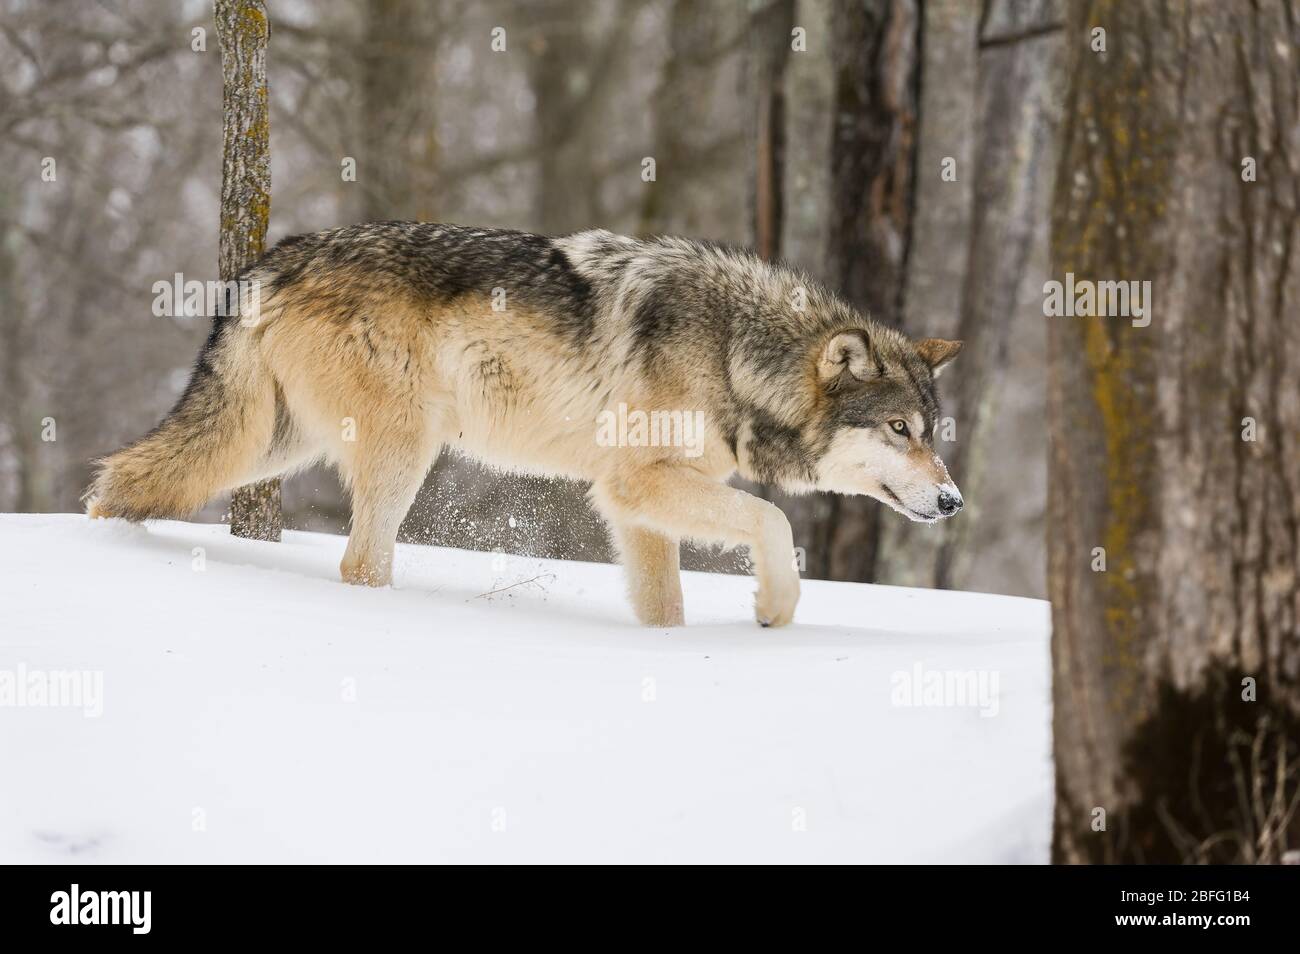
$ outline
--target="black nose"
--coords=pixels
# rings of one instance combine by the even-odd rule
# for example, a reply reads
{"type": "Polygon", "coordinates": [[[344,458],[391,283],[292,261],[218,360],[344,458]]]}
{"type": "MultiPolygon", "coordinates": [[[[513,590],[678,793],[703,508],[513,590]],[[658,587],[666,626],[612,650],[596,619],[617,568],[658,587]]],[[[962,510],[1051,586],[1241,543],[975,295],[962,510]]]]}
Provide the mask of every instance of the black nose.
{"type": "Polygon", "coordinates": [[[940,491],[938,498],[938,508],[941,514],[945,516],[950,516],[961,509],[963,502],[960,496],[952,495],[945,491],[940,491]]]}

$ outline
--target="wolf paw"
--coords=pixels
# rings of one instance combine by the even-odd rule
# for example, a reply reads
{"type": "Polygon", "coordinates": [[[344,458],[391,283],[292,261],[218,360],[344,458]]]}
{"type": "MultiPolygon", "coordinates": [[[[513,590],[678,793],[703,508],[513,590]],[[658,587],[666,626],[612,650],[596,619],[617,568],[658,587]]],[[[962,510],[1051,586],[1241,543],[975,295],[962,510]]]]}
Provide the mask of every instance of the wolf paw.
{"type": "Polygon", "coordinates": [[[791,622],[800,594],[799,578],[796,572],[778,579],[761,581],[755,597],[755,618],[762,627],[787,625],[791,622]]]}
{"type": "Polygon", "coordinates": [[[345,559],[340,566],[341,576],[344,582],[349,584],[376,587],[391,586],[392,578],[391,566],[377,566],[373,564],[345,559]]]}
{"type": "Polygon", "coordinates": [[[667,601],[653,605],[639,606],[635,609],[639,620],[645,626],[658,628],[684,626],[684,615],[683,606],[680,601],[667,601]]]}

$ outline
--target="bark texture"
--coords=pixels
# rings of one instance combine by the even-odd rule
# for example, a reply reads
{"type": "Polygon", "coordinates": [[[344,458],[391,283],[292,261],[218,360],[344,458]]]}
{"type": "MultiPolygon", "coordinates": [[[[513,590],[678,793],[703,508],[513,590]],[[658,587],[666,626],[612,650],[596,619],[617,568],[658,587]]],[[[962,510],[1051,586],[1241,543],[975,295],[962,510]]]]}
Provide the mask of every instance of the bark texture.
{"type": "Polygon", "coordinates": [[[368,0],[364,9],[365,31],[361,57],[361,128],[363,135],[357,181],[362,187],[363,219],[371,221],[390,219],[436,220],[435,194],[438,147],[434,110],[433,72],[440,7],[414,0],[368,0]]]}
{"type": "MultiPolygon", "coordinates": [[[[830,214],[827,242],[827,281],[852,303],[889,326],[901,324],[913,207],[919,72],[919,18],[913,0],[839,0],[831,6],[831,55],[834,71],[832,104],[830,214]]],[[[870,581],[876,579],[881,505],[861,497],[821,496],[794,500],[786,506],[797,545],[805,548],[808,576],[837,580],[870,581]]]]}
{"type": "Polygon", "coordinates": [[[753,233],[755,250],[765,260],[775,260],[781,253],[781,238],[783,226],[786,114],[785,73],[791,50],[795,0],[770,0],[756,11],[751,21],[750,34],[749,80],[755,99],[753,122],[753,233]]]}
{"type": "Polygon", "coordinates": [[[1066,5],[1068,84],[1053,219],[1053,279],[1151,281],[1151,323],[1143,328],[1122,317],[1053,317],[1049,321],[1049,591],[1053,609],[1054,730],[1057,797],[1053,855],[1057,862],[1276,861],[1285,847],[1300,844],[1296,807],[1300,730],[1300,338],[1295,333],[1300,297],[1300,15],[1287,0],[1228,5],[1207,0],[1110,0],[1066,5]],[[1091,49],[1093,27],[1105,28],[1105,53],[1091,49]],[[1255,182],[1242,178],[1247,159],[1254,161],[1255,182]]]}
{"type": "MultiPolygon", "coordinates": [[[[219,271],[222,281],[233,280],[264,253],[270,207],[269,108],[266,66],[269,26],[264,0],[215,0],[215,19],[221,54],[223,85],[223,140],[219,271]]],[[[258,540],[279,541],[282,527],[280,480],[276,479],[236,489],[231,500],[231,533],[258,540]]]]}
{"type": "Polygon", "coordinates": [[[985,438],[1000,403],[999,385],[1008,369],[1011,339],[1017,322],[1039,317],[1018,307],[1034,244],[1050,178],[1053,70],[1059,51],[1059,0],[987,0],[980,26],[976,101],[978,134],[974,160],[974,204],[956,337],[964,342],[959,371],[946,386],[945,415],[953,417],[956,441],[941,446],[949,467],[973,506],[957,520],[940,525],[932,581],[939,588],[960,587],[965,563],[972,558],[970,541],[983,539],[981,500],[986,479],[988,455],[998,453],[985,438]]]}
{"type": "Polygon", "coordinates": [[[913,249],[909,260],[905,328],[911,335],[956,338],[966,343],[958,363],[940,384],[943,417],[953,423],[940,428],[936,446],[965,497],[966,507],[958,518],[929,528],[885,515],[876,579],[893,584],[1001,592],[1044,598],[1046,558],[1042,541],[1046,491],[1046,426],[1043,413],[1046,331],[1041,318],[1041,288],[1047,274],[1048,219],[1060,93],[1061,30],[1059,0],[933,0],[925,5],[921,123],[913,249]]]}
{"type": "Polygon", "coordinates": [[[751,21],[745,4],[715,4],[704,0],[673,0],[666,14],[667,50],[657,88],[653,96],[653,157],[656,161],[656,181],[646,184],[639,210],[638,234],[671,234],[700,236],[720,228],[719,223],[734,217],[739,227],[732,235],[745,235],[745,213],[736,216],[734,210],[744,208],[749,179],[744,174],[750,144],[745,137],[745,123],[737,123],[728,88],[740,84],[743,45],[750,35],[751,21]],[[715,174],[721,169],[731,169],[734,193],[720,188],[715,174]]]}

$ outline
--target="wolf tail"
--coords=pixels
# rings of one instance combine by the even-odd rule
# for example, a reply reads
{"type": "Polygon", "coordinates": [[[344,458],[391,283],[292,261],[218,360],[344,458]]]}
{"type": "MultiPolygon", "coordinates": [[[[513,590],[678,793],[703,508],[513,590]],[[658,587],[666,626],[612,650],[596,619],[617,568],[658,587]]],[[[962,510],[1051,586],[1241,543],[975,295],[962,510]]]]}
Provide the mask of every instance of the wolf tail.
{"type": "Polygon", "coordinates": [[[252,334],[233,318],[218,318],[198,359],[187,388],[169,415],[146,436],[96,463],[96,473],[83,498],[90,517],[122,517],[134,521],[158,517],[185,518],[222,491],[256,479],[259,463],[265,463],[277,429],[277,387],[259,352],[252,334]]]}

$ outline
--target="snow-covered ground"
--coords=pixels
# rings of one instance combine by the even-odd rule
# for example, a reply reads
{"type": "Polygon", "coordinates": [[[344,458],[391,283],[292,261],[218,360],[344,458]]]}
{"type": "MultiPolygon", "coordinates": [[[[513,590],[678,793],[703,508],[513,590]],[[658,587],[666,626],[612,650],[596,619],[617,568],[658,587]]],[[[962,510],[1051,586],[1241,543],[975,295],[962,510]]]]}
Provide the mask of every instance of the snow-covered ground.
{"type": "Polygon", "coordinates": [[[399,546],[395,589],[348,588],[337,580],[340,537],[290,532],[279,546],[232,539],[224,526],[161,522],[135,526],[74,515],[0,517],[0,862],[454,861],[459,862],[1046,862],[1050,827],[1048,607],[1042,601],[806,580],[795,626],[762,630],[752,622],[750,578],[686,573],[687,628],[651,631],[633,623],[617,567],[399,546]]]}

